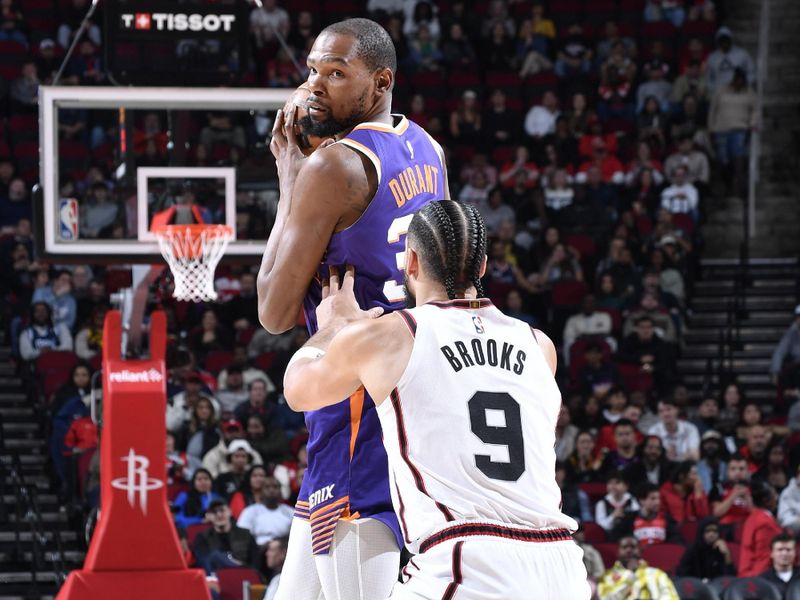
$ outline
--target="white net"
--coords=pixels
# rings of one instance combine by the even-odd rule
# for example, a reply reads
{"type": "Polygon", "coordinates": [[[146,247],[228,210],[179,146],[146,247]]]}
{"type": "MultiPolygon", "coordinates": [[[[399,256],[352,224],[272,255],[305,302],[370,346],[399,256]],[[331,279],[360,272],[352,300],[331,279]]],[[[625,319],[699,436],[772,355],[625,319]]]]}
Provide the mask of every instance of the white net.
{"type": "Polygon", "coordinates": [[[198,302],[216,300],[217,294],[214,288],[214,276],[215,270],[228,244],[233,238],[233,228],[223,225],[168,225],[155,230],[161,252],[173,273],[175,288],[172,296],[180,300],[198,302]]]}

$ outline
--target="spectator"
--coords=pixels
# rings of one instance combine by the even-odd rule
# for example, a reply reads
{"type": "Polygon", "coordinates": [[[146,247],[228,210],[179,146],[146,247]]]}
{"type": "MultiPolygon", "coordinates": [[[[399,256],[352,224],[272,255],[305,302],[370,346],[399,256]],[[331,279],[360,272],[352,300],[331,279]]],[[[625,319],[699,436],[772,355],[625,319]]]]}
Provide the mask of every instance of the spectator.
{"type": "Polygon", "coordinates": [[[747,461],[740,455],[734,455],[729,460],[727,464],[725,479],[714,487],[709,496],[713,516],[719,519],[721,525],[731,534],[734,525],[743,523],[752,511],[753,503],[750,486],[750,474],[747,468],[747,461]]]}
{"type": "Polygon", "coordinates": [[[109,296],[106,290],[105,284],[102,279],[92,278],[89,283],[87,293],[77,299],[77,312],[76,323],[85,323],[90,317],[93,311],[100,306],[106,310],[110,309],[109,296]]]}
{"type": "MultiPolygon", "coordinates": [[[[234,347],[234,354],[231,366],[238,366],[241,370],[244,385],[249,386],[253,381],[260,380],[266,381],[267,393],[270,394],[276,391],[276,386],[263,370],[250,364],[249,355],[249,347],[242,344],[236,344],[234,347]]],[[[284,348],[281,344],[274,346],[254,346],[258,351],[253,354],[253,356],[264,353],[272,352],[276,352],[284,348]]],[[[228,368],[221,370],[218,376],[217,381],[219,387],[223,388],[227,386],[227,378],[228,368]]],[[[292,337],[290,335],[288,340],[283,340],[290,342],[292,337]]],[[[278,338],[281,336],[274,336],[273,337],[278,338]]]]}
{"type": "Polygon", "coordinates": [[[19,339],[19,348],[21,359],[28,361],[34,361],[42,354],[52,350],[67,351],[72,351],[73,345],[73,340],[69,330],[66,325],[62,323],[57,325],[53,323],[51,307],[45,302],[37,302],[31,305],[31,324],[21,331],[19,339]]]}
{"type": "Polygon", "coordinates": [[[290,21],[288,13],[277,5],[277,0],[264,0],[262,4],[253,9],[250,14],[250,30],[254,37],[257,48],[261,48],[267,45],[271,45],[276,44],[276,33],[285,38],[289,34],[290,26],[290,21]]]}
{"type": "Polygon", "coordinates": [[[643,317],[649,318],[653,323],[657,337],[665,342],[674,343],[677,341],[677,332],[672,319],[666,308],[660,304],[656,293],[648,290],[643,292],[638,305],[629,314],[626,318],[623,324],[623,336],[627,337],[633,334],[636,330],[639,320],[643,317]]]}
{"type": "Polygon", "coordinates": [[[476,171],[472,173],[470,182],[463,186],[459,194],[459,200],[463,203],[469,204],[481,211],[485,210],[488,203],[489,192],[491,188],[485,174],[481,171],[476,171]]]}
{"type": "Polygon", "coordinates": [[[554,68],[556,74],[561,80],[570,78],[583,79],[590,70],[592,63],[592,51],[587,45],[582,27],[576,23],[567,28],[567,33],[561,46],[557,53],[557,57],[554,68]]]}
{"type": "Polygon", "coordinates": [[[0,190],[0,228],[6,228],[15,227],[22,218],[30,221],[32,215],[31,204],[29,200],[27,185],[24,180],[18,177],[13,177],[8,184],[7,193],[3,194],[0,190]]]}
{"type": "Polygon", "coordinates": [[[636,75],[636,65],[626,50],[625,44],[621,40],[617,40],[611,48],[610,54],[600,68],[601,81],[598,89],[599,99],[597,106],[598,114],[605,120],[612,117],[625,119],[629,122],[634,121],[635,109],[632,99],[632,88],[636,75]]]}
{"type": "Polygon", "coordinates": [[[742,541],[738,572],[739,577],[755,577],[767,570],[771,564],[771,540],[783,531],[774,516],[777,505],[777,495],[774,490],[769,484],[761,483],[753,487],[752,494],[754,508],[744,522],[742,530],[742,541]]]}
{"type": "Polygon", "coordinates": [[[437,40],[432,36],[428,24],[421,23],[411,39],[409,46],[409,61],[414,68],[419,71],[438,71],[443,60],[443,54],[439,48],[437,40]]]}
{"type": "Polygon", "coordinates": [[[91,190],[81,207],[80,222],[80,231],[81,237],[111,239],[111,228],[119,216],[119,206],[111,197],[107,186],[101,182],[97,182],[92,185],[91,190]]]}
{"type": "Polygon", "coordinates": [[[232,414],[235,408],[239,405],[248,400],[249,394],[245,385],[241,367],[237,364],[233,364],[226,369],[226,376],[224,385],[220,385],[218,390],[216,396],[220,403],[222,414],[232,414]]]}
{"type": "Polygon", "coordinates": [[[560,168],[555,170],[551,176],[547,178],[546,185],[543,189],[545,210],[547,222],[559,226],[563,226],[569,223],[572,219],[573,207],[575,200],[575,190],[570,182],[570,178],[566,170],[560,168]]]}
{"type": "MultiPolygon", "coordinates": [[[[584,354],[585,364],[578,372],[573,385],[585,396],[590,396],[602,401],[616,388],[620,388],[622,384],[622,378],[615,365],[608,360],[604,355],[602,346],[597,342],[590,342],[586,347],[584,354]]],[[[620,418],[625,404],[625,398],[623,393],[621,400],[615,397],[618,401],[613,408],[614,415],[604,415],[605,422],[612,422],[620,418]]]]}
{"type": "Polygon", "coordinates": [[[701,190],[708,184],[710,175],[709,162],[705,154],[695,149],[691,138],[687,136],[683,136],[678,141],[678,145],[677,152],[673,153],[666,159],[665,168],[668,173],[673,173],[677,167],[684,167],[686,170],[686,177],[689,182],[701,190]]]}
{"type": "Polygon", "coordinates": [[[635,57],[637,52],[636,43],[631,37],[620,35],[619,26],[615,19],[610,19],[605,22],[603,32],[603,36],[598,43],[596,51],[597,57],[597,61],[601,64],[608,59],[612,52],[613,48],[618,41],[622,43],[625,54],[630,57],[635,57]]]}
{"type": "Polygon", "coordinates": [[[640,461],[634,463],[626,469],[626,477],[628,481],[635,482],[646,481],[658,487],[667,481],[673,466],[672,462],[667,459],[662,440],[659,436],[648,435],[641,447],[640,454],[640,461]]]}
{"type": "Polygon", "coordinates": [[[28,40],[25,31],[26,27],[25,20],[16,0],[4,0],[0,5],[0,41],[15,42],[22,45],[27,49],[28,47],[28,40]]]}
{"type": "Polygon", "coordinates": [[[610,534],[628,513],[634,513],[639,510],[639,505],[635,498],[628,492],[628,484],[618,472],[612,472],[607,478],[607,494],[596,503],[595,510],[595,522],[610,534]]]}
{"type": "Polygon", "coordinates": [[[599,195],[598,204],[604,208],[616,210],[618,202],[616,198],[616,191],[610,185],[602,186],[601,183],[610,184],[621,184],[624,179],[624,167],[617,157],[611,152],[605,140],[600,137],[593,137],[591,144],[592,155],[589,160],[581,164],[576,180],[580,183],[587,183],[587,195],[592,195],[592,188],[600,188],[600,192],[593,195],[599,195]],[[597,174],[591,173],[595,169],[599,170],[597,174]]]}
{"type": "Polygon", "coordinates": [[[647,142],[660,150],[666,146],[666,131],[667,121],[666,114],[663,112],[658,100],[655,96],[648,96],[644,101],[643,107],[639,113],[637,121],[637,126],[639,133],[639,139],[647,142]]]}
{"type": "Polygon", "coordinates": [[[755,65],[749,53],[743,48],[733,45],[732,32],[728,27],[721,27],[716,34],[717,49],[708,56],[706,67],[707,88],[711,94],[729,84],[733,81],[736,70],[741,70],[747,84],[751,85],[755,84],[755,65]]]}
{"type": "Polygon", "coordinates": [[[644,10],[644,20],[647,22],[653,22],[667,20],[677,29],[681,28],[686,18],[686,12],[683,6],[682,0],[647,0],[644,10]]]}
{"type": "MultiPolygon", "coordinates": [[[[771,357],[770,369],[773,385],[779,385],[781,374],[784,370],[789,371],[798,369],[800,365],[800,303],[794,308],[794,321],[783,334],[771,357]]],[[[800,431],[800,403],[792,406],[789,415],[789,426],[792,431],[800,431]]]]}
{"type": "Polygon", "coordinates": [[[505,32],[509,36],[514,36],[516,29],[515,21],[508,13],[508,8],[505,0],[492,0],[489,4],[486,17],[483,24],[482,35],[485,37],[489,36],[494,29],[498,24],[502,26],[505,32]]]}
{"type": "MultiPolygon", "coordinates": [[[[202,463],[204,468],[214,476],[218,476],[223,473],[227,472],[230,468],[230,464],[227,459],[228,455],[228,446],[235,441],[240,440],[244,437],[244,431],[239,421],[231,419],[222,423],[220,428],[222,433],[222,437],[217,445],[204,455],[202,463]]],[[[253,464],[258,465],[263,464],[261,457],[256,453],[254,453],[253,464]]]]}
{"type": "Polygon", "coordinates": [[[600,600],[614,600],[630,598],[650,598],[662,600],[678,600],[679,597],[672,582],[664,571],[647,565],[641,558],[640,545],[636,538],[632,536],[625,536],[619,540],[618,559],[612,568],[606,571],[598,584],[598,593],[600,600]]]}
{"type": "Polygon", "coordinates": [[[703,72],[703,66],[700,60],[695,59],[691,59],[688,63],[686,70],[674,80],[670,97],[670,101],[674,112],[680,109],[684,99],[688,96],[691,95],[701,102],[705,102],[708,95],[705,76],[703,72]]]}
{"type": "Polygon", "coordinates": [[[781,438],[774,438],[770,443],[767,452],[767,460],[765,465],[758,471],[754,475],[754,479],[767,482],[775,488],[776,492],[780,494],[788,484],[791,476],[786,467],[786,452],[781,438]]]}
{"type": "Polygon", "coordinates": [[[581,483],[586,483],[599,481],[603,478],[600,469],[601,461],[598,460],[595,451],[595,435],[589,431],[581,431],[577,436],[575,442],[575,450],[569,457],[566,464],[567,474],[567,478],[570,482],[581,483]]]}
{"type": "Polygon", "coordinates": [[[747,86],[745,72],[738,68],[734,73],[732,81],[717,88],[712,98],[708,119],[708,128],[713,137],[717,160],[720,165],[725,171],[726,180],[730,184],[737,180],[735,176],[739,170],[744,170],[745,166],[744,160],[747,155],[747,144],[749,131],[757,127],[758,121],[757,99],[755,92],[747,86]]]}
{"type": "Polygon", "coordinates": [[[449,122],[449,131],[454,143],[464,145],[479,144],[482,133],[482,119],[478,105],[476,92],[472,90],[467,90],[462,93],[462,96],[457,108],[450,113],[449,122]]]}
{"type": "Polygon", "coordinates": [[[217,427],[218,423],[212,402],[207,397],[200,397],[193,405],[190,419],[179,433],[179,447],[185,447],[189,456],[200,462],[205,454],[212,448],[218,444],[220,439],[219,432],[217,427]]]}
{"type": "Polygon", "coordinates": [[[612,331],[612,323],[610,314],[596,310],[596,297],[592,294],[587,294],[583,299],[581,305],[581,312],[569,317],[566,322],[563,334],[563,350],[566,364],[569,364],[570,348],[577,339],[583,336],[602,336],[613,349],[616,345],[616,341],[609,337],[612,331]]]}
{"type": "Polygon", "coordinates": [[[38,105],[38,91],[40,84],[35,62],[31,59],[22,64],[21,76],[12,82],[10,88],[10,97],[12,101],[12,109],[16,112],[32,112],[36,110],[38,105]]]}
{"type": "Polygon", "coordinates": [[[225,500],[229,501],[235,492],[241,488],[246,479],[248,472],[258,455],[247,441],[242,439],[236,439],[231,441],[227,448],[227,460],[229,468],[225,473],[221,473],[216,479],[214,483],[214,491],[225,500]]]}
{"type": "Polygon", "coordinates": [[[206,468],[197,468],[193,474],[189,491],[180,492],[172,504],[175,515],[175,522],[178,527],[186,528],[190,525],[202,523],[212,500],[220,499],[218,495],[212,491],[213,476],[206,468]]]}
{"type": "Polygon", "coordinates": [[[645,65],[644,70],[647,80],[637,88],[636,103],[636,112],[641,113],[644,111],[646,102],[651,98],[655,99],[661,112],[668,113],[670,109],[670,105],[669,101],[672,90],[672,86],[666,78],[669,71],[669,66],[665,63],[657,59],[653,59],[645,65]]]}
{"type": "Polygon", "coordinates": [[[614,528],[612,535],[613,539],[619,540],[628,536],[633,536],[640,544],[647,545],[659,543],[674,543],[680,540],[676,522],[662,507],[659,489],[650,483],[644,483],[639,486],[636,495],[640,507],[638,511],[627,513],[614,528]]]}
{"type": "MultiPolygon", "coordinates": [[[[636,331],[624,339],[619,355],[619,361],[626,363],[639,365],[642,373],[652,374],[657,388],[663,388],[671,378],[670,350],[666,343],[655,335],[655,324],[652,318],[646,315],[639,318],[636,322],[636,331]]],[[[699,458],[699,437],[698,435],[696,446],[698,454],[693,456],[694,460],[699,458]]]]}
{"type": "MultiPolygon", "coordinates": [[[[634,452],[644,440],[644,436],[637,428],[643,409],[637,405],[628,403],[628,399],[623,387],[614,387],[608,393],[608,406],[603,412],[603,416],[608,422],[601,427],[598,437],[597,446],[605,451],[612,451],[618,448],[615,436],[615,426],[621,421],[631,421],[633,437],[632,445],[634,452]],[[611,405],[618,405],[623,408],[617,419],[613,417],[618,413],[612,413],[611,405]]],[[[635,453],[635,458],[629,462],[638,462],[640,458],[639,453],[635,453]]],[[[623,454],[626,460],[631,458],[626,450],[623,454]]]]}
{"type": "Polygon", "coordinates": [[[246,424],[250,416],[256,415],[260,416],[269,422],[276,418],[275,411],[275,403],[267,401],[268,397],[267,386],[265,380],[255,380],[248,385],[248,400],[238,405],[234,411],[235,418],[242,424],[246,424]]]}
{"type": "Polygon", "coordinates": [[[479,57],[483,70],[487,71],[507,69],[509,65],[513,64],[515,55],[515,47],[512,35],[508,33],[506,28],[500,22],[496,22],[491,26],[489,36],[484,40],[479,57]]]}
{"type": "Polygon", "coordinates": [[[790,585],[800,578],[800,568],[796,567],[796,539],[788,533],[780,533],[771,540],[770,552],[771,566],[758,576],[773,583],[785,598],[790,585]]]}
{"type": "Polygon", "coordinates": [[[77,303],[71,292],[72,288],[72,274],[67,270],[63,270],[56,273],[52,285],[40,287],[35,290],[32,299],[32,303],[43,302],[48,304],[52,311],[52,319],[54,326],[58,327],[63,324],[68,329],[72,331],[75,325],[77,310],[77,303]]]}
{"type": "Polygon", "coordinates": [[[288,535],[294,512],[293,508],[281,503],[280,483],[273,477],[267,477],[264,484],[263,501],[246,507],[240,515],[237,521],[238,526],[248,530],[255,538],[259,546],[263,546],[274,539],[288,535]]]}
{"type": "Polygon", "coordinates": [[[279,481],[283,498],[293,504],[297,497],[308,464],[306,444],[302,443],[298,448],[296,452],[296,459],[292,458],[281,463],[275,466],[274,473],[275,478],[279,481]]]}
{"type": "Polygon", "coordinates": [[[432,39],[439,40],[441,29],[436,11],[435,4],[424,0],[420,0],[416,2],[405,2],[404,8],[405,14],[405,19],[403,27],[403,33],[407,38],[411,38],[425,26],[429,31],[432,39]]]}
{"type": "Polygon", "coordinates": [[[526,189],[531,189],[535,187],[539,178],[539,173],[537,165],[530,158],[530,154],[528,148],[523,145],[519,145],[515,149],[513,162],[509,161],[502,165],[499,176],[499,183],[505,188],[509,189],[514,188],[517,183],[518,179],[522,178],[526,189]]]}
{"type": "Polygon", "coordinates": [[[649,172],[655,186],[660,186],[664,181],[664,166],[657,160],[653,158],[650,144],[644,141],[640,141],[637,145],[637,153],[635,158],[626,166],[625,183],[629,186],[633,186],[640,181],[641,174],[644,172],[649,172]]]}
{"type": "Polygon", "coordinates": [[[269,582],[263,600],[274,600],[279,584],[282,570],[287,554],[289,540],[288,536],[283,536],[272,540],[267,544],[265,554],[265,560],[267,569],[273,574],[269,582]]]}
{"type": "Polygon", "coordinates": [[[247,439],[266,464],[273,464],[281,462],[290,454],[286,430],[277,423],[270,424],[260,415],[253,414],[248,417],[246,424],[247,439]]]}
{"type": "Polygon", "coordinates": [[[199,360],[203,360],[208,353],[214,351],[224,351],[230,348],[233,344],[233,337],[230,331],[226,327],[219,323],[215,310],[211,308],[207,308],[203,313],[201,319],[201,326],[190,335],[189,343],[192,350],[199,360]]]}
{"type": "Polygon", "coordinates": [[[166,435],[167,480],[170,486],[176,484],[190,481],[195,469],[202,463],[188,456],[187,453],[177,450],[176,445],[175,435],[167,430],[166,435]]]}
{"type": "Polygon", "coordinates": [[[552,135],[555,131],[556,119],[560,114],[558,99],[554,91],[548,90],[543,93],[541,100],[541,104],[532,106],[526,115],[524,123],[525,132],[535,140],[539,141],[546,136],[552,135]]]}
{"type": "Polygon", "coordinates": [[[689,7],[688,16],[689,21],[694,21],[703,20],[713,22],[716,20],[716,10],[713,0],[697,0],[689,7]]]}
{"type": "Polygon", "coordinates": [[[693,577],[709,581],[718,577],[736,575],[736,567],[733,563],[730,549],[720,535],[720,526],[716,519],[709,517],[702,520],[697,530],[697,535],[693,544],[687,548],[677,568],[677,575],[681,577],[693,577]]]}
{"type": "Polygon", "coordinates": [[[204,384],[202,377],[198,372],[188,372],[184,379],[184,389],[168,398],[166,409],[166,422],[167,430],[177,433],[181,432],[191,420],[192,412],[195,406],[202,397],[209,400],[214,408],[214,413],[218,418],[221,414],[219,404],[216,399],[211,396],[204,384]]]}
{"type": "Polygon", "coordinates": [[[675,400],[668,398],[663,398],[658,403],[658,412],[659,422],[650,429],[649,434],[659,436],[662,440],[666,449],[667,458],[674,461],[699,460],[700,438],[696,427],[687,421],[678,418],[679,410],[675,400]]]}
{"type": "Polygon", "coordinates": [[[575,443],[579,430],[571,421],[571,415],[569,410],[566,406],[562,405],[556,425],[556,441],[555,448],[557,460],[562,462],[566,462],[575,449],[575,443]]]}
{"type": "Polygon", "coordinates": [[[264,499],[264,485],[268,476],[267,472],[263,465],[253,465],[249,469],[238,490],[231,496],[230,503],[230,507],[233,518],[237,520],[244,508],[255,503],[263,503],[264,499]]]}
{"type": "MultiPolygon", "coordinates": [[[[516,143],[520,132],[520,119],[518,114],[510,111],[507,105],[505,93],[500,89],[495,89],[490,95],[490,106],[483,116],[482,123],[487,144],[492,148],[516,143]]],[[[528,168],[529,161],[527,154],[523,157],[524,161],[520,162],[519,150],[514,165],[518,168],[511,171],[501,183],[510,186],[513,177],[519,169],[528,168]]],[[[533,164],[534,180],[538,177],[538,172],[533,164]]],[[[508,172],[504,167],[503,171],[508,172]]]]}
{"type": "MultiPolygon", "coordinates": [[[[704,490],[708,494],[725,479],[727,471],[727,464],[723,460],[724,442],[720,433],[707,427],[701,438],[701,458],[697,465],[698,475],[703,483],[704,490]]],[[[711,398],[702,401],[698,413],[703,416],[705,407],[713,406],[716,411],[717,401],[711,398]]],[[[697,420],[692,423],[701,430],[697,420]]]]}
{"type": "Polygon", "coordinates": [[[663,484],[660,489],[662,502],[666,510],[676,522],[681,523],[688,521],[698,521],[710,515],[709,502],[701,480],[698,475],[696,466],[693,461],[683,461],[674,468],[669,481],[663,484]]]}
{"type": "Polygon", "coordinates": [[[748,467],[751,474],[755,473],[765,465],[767,458],[767,451],[769,444],[769,432],[763,425],[753,425],[746,430],[746,442],[744,446],[740,448],[740,452],[747,461],[748,467]]]}
{"type": "Polygon", "coordinates": [[[800,464],[796,469],[795,475],[780,494],[778,505],[778,520],[781,526],[796,531],[800,530],[800,464]]]}
{"type": "MultiPolygon", "coordinates": [[[[602,466],[603,471],[607,473],[613,473],[623,471],[639,461],[639,457],[636,451],[636,446],[637,438],[634,424],[628,419],[623,417],[616,422],[613,426],[615,447],[607,453],[602,466]]],[[[615,390],[610,395],[611,398],[618,396],[615,390]]]]}
{"type": "MultiPolygon", "coordinates": [[[[220,111],[217,111],[206,114],[207,125],[200,130],[199,143],[208,148],[213,148],[216,143],[227,144],[235,148],[244,149],[246,146],[246,139],[244,129],[233,121],[231,114],[220,111]]],[[[190,190],[185,190],[184,195],[190,194],[192,202],[194,199],[194,193],[190,190]]]]}
{"type": "Polygon", "coordinates": [[[553,248],[553,252],[548,260],[544,265],[540,275],[541,281],[550,286],[562,281],[583,281],[583,273],[579,261],[569,252],[564,244],[559,243],[553,248]]]}
{"type": "Polygon", "coordinates": [[[105,317],[107,311],[105,307],[99,306],[93,311],[87,324],[83,328],[79,330],[75,338],[75,352],[78,357],[84,360],[89,360],[100,353],[102,349],[103,329],[105,317]]]}
{"type": "MultiPolygon", "coordinates": [[[[470,40],[466,36],[462,24],[454,21],[449,28],[449,35],[442,45],[443,62],[449,67],[455,69],[464,69],[473,68],[477,61],[477,56],[474,48],[470,40]]],[[[419,125],[424,126],[424,125],[415,120],[419,125]]]]}
{"type": "Polygon", "coordinates": [[[231,510],[227,502],[222,499],[214,499],[208,505],[206,512],[206,520],[211,523],[211,527],[198,534],[192,545],[192,550],[197,566],[204,569],[209,576],[220,569],[242,567],[258,568],[260,553],[253,537],[250,532],[234,524],[231,518],[231,510]]]}
{"type": "MultiPolygon", "coordinates": [[[[59,44],[64,50],[68,49],[74,36],[78,30],[89,9],[90,0],[72,0],[72,2],[59,7],[59,14],[62,21],[57,30],[57,40],[59,44]]],[[[95,46],[100,47],[102,38],[100,27],[91,20],[87,22],[86,30],[84,34],[92,41],[95,46]]]]}
{"type": "Polygon", "coordinates": [[[498,234],[500,226],[504,223],[514,224],[516,216],[512,208],[508,205],[504,203],[503,193],[500,187],[496,186],[489,191],[487,203],[480,210],[482,216],[489,236],[494,237],[498,234]]]}
{"type": "Polygon", "coordinates": [[[567,515],[575,519],[578,523],[591,522],[593,519],[591,509],[591,503],[587,494],[582,490],[578,486],[574,481],[567,481],[567,471],[566,467],[563,463],[557,462],[556,467],[556,481],[561,491],[562,499],[562,511],[567,515]]]}
{"type": "Polygon", "coordinates": [[[596,597],[596,586],[598,581],[605,571],[602,557],[596,548],[585,542],[585,534],[583,528],[579,528],[573,535],[575,542],[583,551],[583,559],[587,574],[588,579],[592,590],[592,598],[596,597]]]}

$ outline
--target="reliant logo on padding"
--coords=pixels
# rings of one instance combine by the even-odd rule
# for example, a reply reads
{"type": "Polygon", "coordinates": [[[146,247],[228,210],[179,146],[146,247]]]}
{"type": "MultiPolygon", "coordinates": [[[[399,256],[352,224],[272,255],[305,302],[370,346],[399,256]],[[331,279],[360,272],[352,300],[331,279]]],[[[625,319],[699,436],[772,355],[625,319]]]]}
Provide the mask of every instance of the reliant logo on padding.
{"type": "Polygon", "coordinates": [[[111,382],[122,382],[126,383],[130,382],[143,383],[158,383],[163,381],[163,375],[156,369],[152,368],[146,371],[131,371],[127,369],[117,372],[110,372],[109,377],[111,382]]]}
{"type": "Polygon", "coordinates": [[[231,32],[237,17],[233,14],[212,14],[160,13],[153,13],[124,13],[120,15],[121,22],[123,29],[133,29],[137,30],[215,32],[220,31],[231,32]]]}

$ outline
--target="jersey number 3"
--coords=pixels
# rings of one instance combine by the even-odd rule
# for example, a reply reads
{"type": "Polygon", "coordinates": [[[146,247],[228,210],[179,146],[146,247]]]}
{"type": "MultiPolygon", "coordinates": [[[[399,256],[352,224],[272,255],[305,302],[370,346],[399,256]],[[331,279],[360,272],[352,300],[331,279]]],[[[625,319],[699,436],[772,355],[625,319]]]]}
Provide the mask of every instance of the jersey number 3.
{"type": "Polygon", "coordinates": [[[491,479],[506,481],[517,481],[525,470],[524,444],[521,419],[520,406],[509,393],[500,393],[479,391],[472,396],[468,403],[472,432],[485,444],[506,446],[508,450],[509,462],[495,462],[489,455],[475,454],[475,463],[478,469],[491,479]],[[499,424],[501,412],[505,423],[499,424]]]}
{"type": "MultiPolygon", "coordinates": [[[[391,224],[387,232],[387,243],[392,244],[400,242],[402,236],[406,235],[410,224],[414,214],[410,214],[405,216],[394,219],[391,224]]],[[[389,280],[385,282],[383,292],[389,303],[395,303],[403,301],[405,297],[404,287],[402,281],[389,280]]],[[[405,268],[405,251],[397,252],[395,257],[397,270],[402,273],[405,268]]]]}

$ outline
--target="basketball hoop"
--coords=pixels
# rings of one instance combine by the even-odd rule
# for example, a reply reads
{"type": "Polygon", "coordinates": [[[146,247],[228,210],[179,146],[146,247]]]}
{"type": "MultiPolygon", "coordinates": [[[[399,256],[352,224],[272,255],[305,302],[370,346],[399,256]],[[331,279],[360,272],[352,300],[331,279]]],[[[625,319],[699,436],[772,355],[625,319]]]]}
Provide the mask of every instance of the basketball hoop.
{"type": "Polygon", "coordinates": [[[167,262],[173,274],[175,285],[173,295],[178,300],[199,302],[214,300],[218,297],[214,289],[214,276],[215,270],[228,244],[234,237],[233,227],[226,225],[186,224],[188,225],[166,225],[157,227],[153,231],[157,237],[162,255],[167,262]]]}

